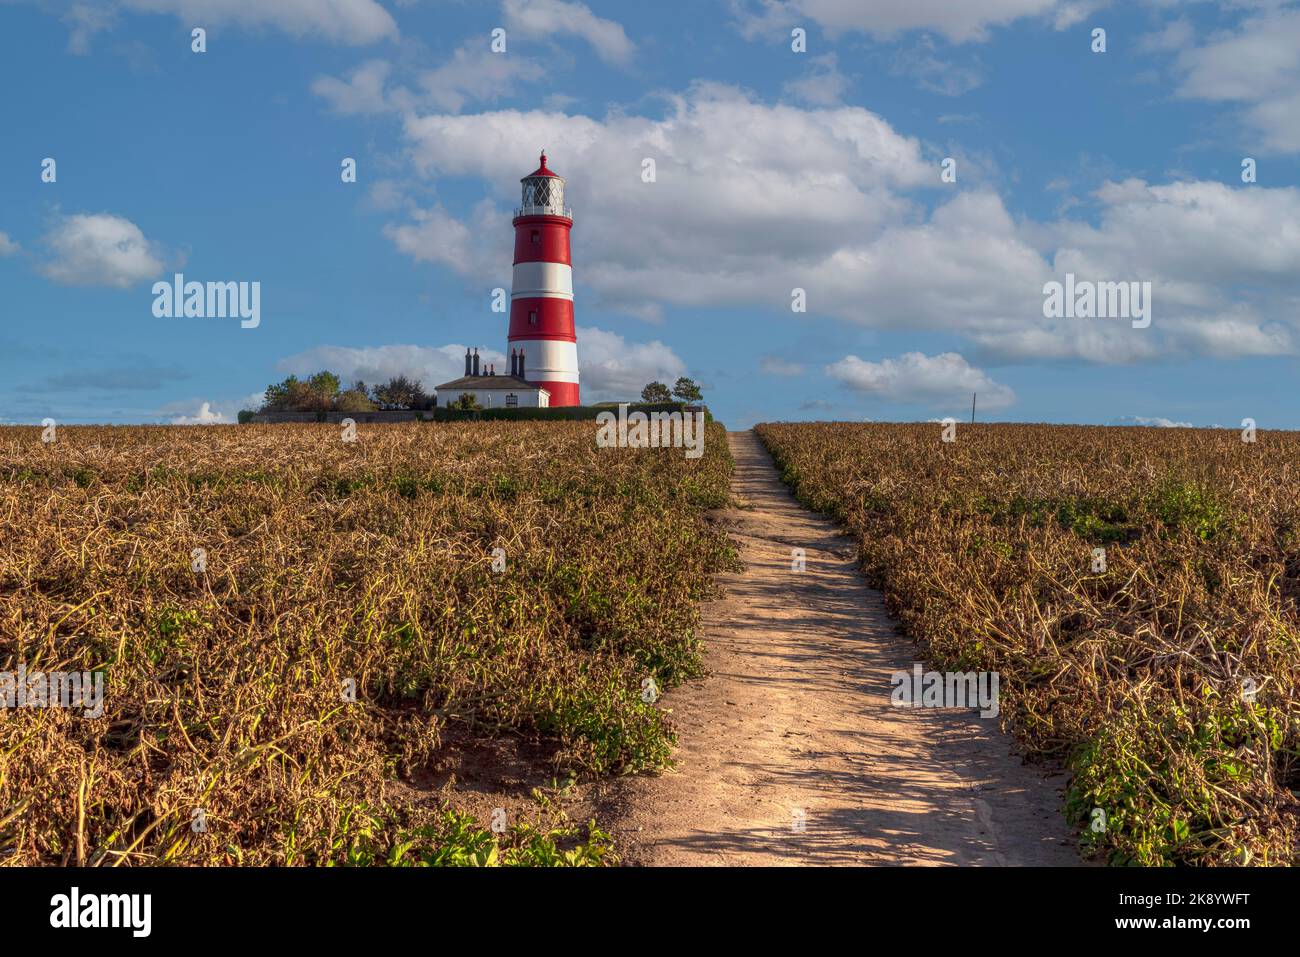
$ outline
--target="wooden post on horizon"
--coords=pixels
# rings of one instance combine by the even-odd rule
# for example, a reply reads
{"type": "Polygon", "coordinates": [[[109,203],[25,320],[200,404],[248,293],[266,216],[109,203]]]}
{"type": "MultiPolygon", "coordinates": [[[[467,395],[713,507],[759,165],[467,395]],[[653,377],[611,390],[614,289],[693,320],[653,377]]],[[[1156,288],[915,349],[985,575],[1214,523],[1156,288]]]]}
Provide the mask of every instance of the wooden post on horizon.
{"type": "Polygon", "coordinates": [[[971,423],[974,424],[975,423],[975,419],[976,397],[977,393],[973,393],[972,398],[972,406],[971,423]]]}

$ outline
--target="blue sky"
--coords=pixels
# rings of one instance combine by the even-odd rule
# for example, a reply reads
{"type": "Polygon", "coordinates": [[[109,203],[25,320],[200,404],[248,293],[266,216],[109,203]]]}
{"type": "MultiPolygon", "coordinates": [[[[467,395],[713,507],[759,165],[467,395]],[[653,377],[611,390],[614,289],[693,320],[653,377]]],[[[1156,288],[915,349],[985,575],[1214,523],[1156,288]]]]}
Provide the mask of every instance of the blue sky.
{"type": "Polygon", "coordinates": [[[1142,421],[1300,429],[1296,374],[1300,288],[1300,4],[1268,1],[932,0],[615,3],[247,0],[0,1],[0,303],[0,422],[228,422],[273,380],[326,367],[348,378],[414,374],[431,386],[458,374],[465,345],[500,352],[507,318],[490,310],[493,288],[510,286],[511,208],[540,148],[569,183],[582,389],[587,400],[633,397],[650,378],[696,377],[716,414],[733,427],[786,419],[912,420],[967,415],[973,390],[986,420],[1100,423],[1142,421]],[[1068,273],[1094,282],[1151,282],[1152,325],[1142,330],[1124,319],[1045,319],[1043,285],[1068,273]],[[189,280],[260,282],[261,322],[154,316],[152,284],[180,272],[189,280]],[[357,160],[358,182],[341,182],[342,158],[357,160]],[[192,28],[206,29],[207,53],[192,52],[192,28]],[[1256,160],[1257,182],[1241,181],[1245,157],[1256,160]],[[806,53],[792,50],[792,29],[806,31],[806,53]],[[1092,52],[1094,28],[1106,30],[1106,52],[1092,52]],[[45,157],[57,161],[55,182],[41,181],[45,157]],[[946,157],[955,159],[956,183],[940,179],[946,157]],[[505,30],[506,52],[490,50],[495,28],[505,30]],[[806,295],[806,313],[791,310],[794,288],[806,295]]]}

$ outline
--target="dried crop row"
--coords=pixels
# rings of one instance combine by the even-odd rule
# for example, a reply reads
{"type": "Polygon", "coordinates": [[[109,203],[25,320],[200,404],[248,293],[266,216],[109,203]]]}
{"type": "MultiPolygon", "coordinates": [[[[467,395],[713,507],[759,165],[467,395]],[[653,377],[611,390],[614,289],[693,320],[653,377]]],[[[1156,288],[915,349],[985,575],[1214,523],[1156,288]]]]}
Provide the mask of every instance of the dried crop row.
{"type": "Polygon", "coordinates": [[[665,715],[641,698],[646,678],[664,688],[698,672],[697,607],[714,570],[733,560],[727,540],[706,522],[703,512],[725,501],[731,464],[720,426],[710,426],[704,459],[687,461],[679,450],[597,449],[592,423],[363,426],[355,443],[331,425],[194,428],[61,428],[57,443],[42,444],[39,429],[0,429],[0,670],[100,671],[107,677],[103,718],[60,709],[0,709],[0,860],[12,863],[395,863],[599,861],[608,847],[603,834],[518,827],[500,843],[465,815],[396,801],[392,784],[436,759],[448,728],[466,736],[526,733],[554,746],[556,768],[594,775],[659,766],[673,740],[665,715]],[[504,550],[505,571],[492,570],[493,549],[504,550]],[[193,827],[197,808],[207,830],[193,827]]]}
{"type": "Polygon", "coordinates": [[[765,424],[757,430],[800,500],[843,521],[859,540],[862,565],[929,659],[947,669],[1000,671],[1002,718],[1031,756],[1063,759],[1074,774],[1067,810],[1087,846],[1116,863],[1287,864],[1295,862],[1300,758],[1300,481],[1300,434],[1261,432],[1253,445],[1231,430],[1172,430],[1009,425],[960,426],[956,442],[943,443],[940,424],[817,424],[765,424]],[[1105,548],[1105,571],[1093,572],[1094,549],[1105,548]]]}

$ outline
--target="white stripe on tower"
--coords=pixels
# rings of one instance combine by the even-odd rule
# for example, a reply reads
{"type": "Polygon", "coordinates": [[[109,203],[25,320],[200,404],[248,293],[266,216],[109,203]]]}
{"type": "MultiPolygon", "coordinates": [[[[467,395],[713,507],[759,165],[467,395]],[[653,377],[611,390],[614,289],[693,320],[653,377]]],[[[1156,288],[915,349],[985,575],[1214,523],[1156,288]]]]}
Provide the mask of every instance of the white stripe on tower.
{"type": "Polygon", "coordinates": [[[569,264],[548,262],[521,262],[514,265],[511,299],[538,297],[547,297],[573,300],[572,268],[569,264]]]}
{"type": "Polygon", "coordinates": [[[530,381],[537,380],[571,383],[578,383],[576,343],[552,340],[534,340],[526,343],[525,348],[529,349],[525,371],[530,381]]]}

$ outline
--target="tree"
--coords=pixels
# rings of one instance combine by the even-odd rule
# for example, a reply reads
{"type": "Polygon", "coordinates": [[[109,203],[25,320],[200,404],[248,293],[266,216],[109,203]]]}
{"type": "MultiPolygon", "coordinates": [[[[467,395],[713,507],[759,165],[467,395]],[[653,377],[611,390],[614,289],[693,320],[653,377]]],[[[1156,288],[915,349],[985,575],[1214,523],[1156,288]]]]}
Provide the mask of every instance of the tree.
{"type": "Polygon", "coordinates": [[[261,411],[275,411],[284,410],[289,393],[298,383],[296,376],[291,375],[279,383],[274,383],[268,386],[264,393],[264,399],[261,411]]]}
{"type": "MultiPolygon", "coordinates": [[[[291,374],[280,382],[268,386],[264,394],[264,400],[260,412],[322,412],[334,410],[341,396],[349,394],[340,392],[340,380],[335,374],[322,370],[304,381],[291,374]]],[[[355,407],[356,397],[349,395],[348,402],[350,407],[345,411],[366,411],[373,408],[355,407]]],[[[360,399],[367,400],[363,392],[360,399]]]]}
{"type": "Polygon", "coordinates": [[[394,409],[421,409],[430,407],[430,398],[424,392],[420,383],[403,376],[396,376],[384,384],[374,388],[372,395],[373,399],[381,408],[394,409]]]}
{"type": "Polygon", "coordinates": [[[264,402],[261,411],[266,412],[295,411],[327,411],[331,408],[333,401],[332,395],[325,395],[330,383],[315,376],[307,381],[303,381],[292,375],[281,382],[269,385],[264,394],[264,402]],[[313,381],[317,383],[314,388],[313,381]]]}
{"type": "Polygon", "coordinates": [[[285,407],[292,411],[309,411],[318,412],[331,410],[333,403],[333,395],[327,393],[326,388],[319,383],[314,387],[310,380],[306,382],[299,381],[294,383],[289,390],[285,400],[285,407]]]}
{"type": "Polygon", "coordinates": [[[310,388],[325,400],[332,402],[340,391],[341,383],[338,376],[328,371],[321,371],[310,377],[308,383],[310,388]]]}
{"type": "Polygon", "coordinates": [[[432,409],[433,399],[424,393],[420,384],[403,376],[394,377],[389,382],[370,391],[364,382],[357,380],[349,389],[342,389],[339,377],[328,371],[320,371],[303,381],[292,375],[267,387],[260,412],[368,412],[380,407],[390,409],[432,409]]]}
{"type": "Polygon", "coordinates": [[[469,393],[463,393],[447,407],[451,409],[463,411],[476,411],[481,410],[481,406],[473,395],[469,393]]]}
{"type": "Polygon", "coordinates": [[[366,412],[375,411],[377,407],[364,391],[353,388],[342,392],[337,396],[334,402],[334,410],[341,412],[366,412]]]}
{"type": "Polygon", "coordinates": [[[672,398],[672,394],[667,386],[663,383],[657,381],[653,381],[645,386],[641,393],[641,398],[644,403],[665,403],[670,402],[672,398]]]}
{"type": "Polygon", "coordinates": [[[692,379],[685,377],[679,377],[672,390],[672,395],[680,401],[685,403],[702,401],[702,395],[700,387],[692,379]]]}

